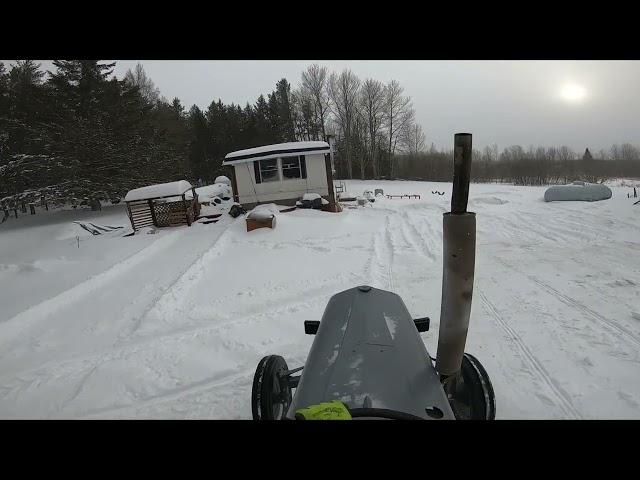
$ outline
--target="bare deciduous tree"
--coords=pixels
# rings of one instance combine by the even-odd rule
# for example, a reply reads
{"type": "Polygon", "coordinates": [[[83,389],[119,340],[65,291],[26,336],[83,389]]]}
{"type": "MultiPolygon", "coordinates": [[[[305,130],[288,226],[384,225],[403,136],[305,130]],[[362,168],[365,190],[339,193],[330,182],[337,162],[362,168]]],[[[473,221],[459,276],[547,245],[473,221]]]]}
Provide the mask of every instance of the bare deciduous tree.
{"type": "Polygon", "coordinates": [[[133,86],[138,87],[141,95],[146,101],[153,105],[157,103],[160,98],[160,92],[153,82],[145,73],[143,66],[138,62],[133,72],[130,68],[125,74],[124,81],[133,86]]]}
{"type": "Polygon", "coordinates": [[[292,113],[296,138],[302,140],[318,140],[320,125],[316,123],[315,110],[313,104],[313,99],[308,90],[301,87],[299,89],[292,91],[291,96],[292,113]]]}
{"type": "Polygon", "coordinates": [[[425,147],[426,137],[421,126],[415,123],[411,123],[402,133],[400,140],[403,150],[403,151],[412,156],[416,156],[418,153],[423,151],[425,147]]]}
{"type": "Polygon", "coordinates": [[[370,162],[370,152],[369,145],[370,143],[366,116],[361,108],[357,108],[354,122],[352,139],[351,143],[353,147],[354,158],[360,169],[360,177],[363,181],[365,178],[365,173],[367,166],[370,162]]]}
{"type": "Polygon", "coordinates": [[[341,131],[344,142],[344,158],[347,168],[348,177],[353,179],[352,141],[354,125],[357,114],[357,103],[359,88],[361,83],[357,76],[350,70],[345,70],[339,75],[332,72],[329,83],[332,102],[331,107],[341,131]]]}
{"type": "Polygon", "coordinates": [[[317,123],[322,135],[322,140],[326,140],[326,131],[325,126],[330,105],[329,82],[328,71],[326,67],[321,67],[317,64],[313,64],[306,69],[302,74],[302,82],[301,89],[311,98],[317,123]]]}
{"type": "Polygon", "coordinates": [[[394,173],[394,167],[393,156],[395,152],[395,147],[397,143],[397,138],[399,133],[408,126],[409,122],[413,119],[413,113],[411,106],[410,98],[402,95],[404,90],[396,80],[392,80],[386,87],[385,91],[386,95],[385,110],[385,122],[387,130],[388,144],[388,152],[390,175],[393,179],[394,173]]]}
{"type": "Polygon", "coordinates": [[[378,178],[379,173],[378,155],[377,157],[378,145],[377,140],[383,125],[385,113],[385,87],[381,82],[373,79],[368,79],[362,84],[360,95],[360,109],[365,120],[368,139],[368,152],[373,172],[374,178],[378,178]]]}
{"type": "Polygon", "coordinates": [[[557,157],[560,161],[564,161],[573,160],[576,158],[576,153],[570,148],[566,146],[561,146],[557,151],[557,157]]]}

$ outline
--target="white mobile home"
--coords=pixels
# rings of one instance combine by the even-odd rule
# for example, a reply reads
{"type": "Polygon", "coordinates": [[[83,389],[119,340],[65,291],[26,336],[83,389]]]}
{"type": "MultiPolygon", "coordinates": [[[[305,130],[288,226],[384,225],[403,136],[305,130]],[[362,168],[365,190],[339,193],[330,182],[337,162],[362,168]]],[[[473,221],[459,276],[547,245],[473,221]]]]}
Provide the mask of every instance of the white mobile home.
{"type": "Polygon", "coordinates": [[[233,166],[232,183],[234,200],[248,209],[262,203],[276,203],[284,205],[293,205],[306,193],[316,193],[328,200],[331,204],[335,203],[330,147],[326,141],[309,141],[307,142],[294,142],[270,145],[232,152],[226,155],[223,165],[233,166]]]}

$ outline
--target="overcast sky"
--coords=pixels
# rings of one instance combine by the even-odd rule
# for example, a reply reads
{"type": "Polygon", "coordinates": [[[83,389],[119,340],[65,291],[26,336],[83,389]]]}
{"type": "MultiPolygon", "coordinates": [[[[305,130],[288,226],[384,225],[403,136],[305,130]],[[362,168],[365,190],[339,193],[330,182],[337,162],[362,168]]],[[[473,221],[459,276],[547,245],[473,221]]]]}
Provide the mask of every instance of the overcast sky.
{"type": "MultiPolygon", "coordinates": [[[[146,72],[168,100],[178,96],[187,109],[194,103],[205,110],[210,102],[219,98],[225,103],[254,103],[258,96],[272,91],[277,81],[284,77],[295,87],[299,84],[301,72],[312,63],[324,64],[336,73],[348,67],[362,79],[370,77],[386,82],[396,78],[412,99],[417,121],[424,129],[428,145],[432,142],[439,147],[451,147],[455,132],[472,132],[474,147],[480,148],[495,143],[502,149],[510,145],[558,146],[567,145],[577,151],[607,149],[613,144],[627,142],[640,145],[640,61],[332,61],[141,61],[146,72]]],[[[121,78],[137,61],[118,61],[114,74],[121,78]]],[[[50,61],[42,61],[43,68],[52,68],[50,61]]]]}

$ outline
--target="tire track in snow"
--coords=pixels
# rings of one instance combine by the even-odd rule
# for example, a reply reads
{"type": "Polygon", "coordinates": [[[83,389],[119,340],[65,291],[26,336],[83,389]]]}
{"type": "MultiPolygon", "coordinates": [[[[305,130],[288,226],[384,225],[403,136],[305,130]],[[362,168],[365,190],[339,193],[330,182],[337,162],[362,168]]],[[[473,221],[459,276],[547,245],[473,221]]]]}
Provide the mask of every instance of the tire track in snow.
{"type": "Polygon", "coordinates": [[[31,323],[49,316],[64,308],[84,299],[89,295],[113,281],[117,281],[120,276],[133,269],[141,263],[171,247],[184,235],[185,231],[180,232],[172,232],[155,241],[146,247],[127,258],[113,265],[105,271],[95,275],[83,282],[14,316],[8,320],[0,324],[3,339],[7,338],[6,328],[20,331],[28,327],[31,323]]]}
{"type": "MultiPolygon", "coordinates": [[[[123,351],[119,348],[137,328],[146,315],[163,295],[177,281],[176,277],[180,278],[180,273],[189,267],[184,267],[175,272],[171,272],[170,278],[163,274],[153,279],[153,284],[149,283],[129,302],[123,302],[124,308],[119,314],[123,324],[119,329],[118,335],[108,342],[96,349],[69,357],[61,351],[62,357],[23,370],[3,373],[0,377],[3,381],[15,382],[17,377],[26,373],[35,372],[43,372],[46,378],[57,376],[61,367],[64,378],[77,375],[97,367],[106,362],[116,359],[108,353],[123,351]],[[147,288],[148,285],[155,285],[155,288],[147,288]],[[167,286],[163,286],[167,281],[171,283],[167,286]]],[[[193,263],[197,262],[203,249],[211,248],[212,241],[208,240],[205,244],[192,251],[189,257],[196,257],[193,263]]],[[[211,232],[218,234],[213,236],[213,243],[224,233],[229,225],[225,225],[223,229],[211,232]]],[[[155,254],[152,256],[147,254],[146,262],[154,261],[155,254]]],[[[91,298],[78,298],[77,302],[91,301],[91,298]]],[[[125,343],[125,347],[136,342],[125,343]]],[[[33,384],[32,378],[29,383],[33,384]]],[[[184,238],[181,233],[180,238],[184,238]]],[[[75,396],[79,394],[79,389],[75,396]]]]}
{"type": "MultiPolygon", "coordinates": [[[[635,230],[640,231],[640,225],[625,221],[620,218],[611,216],[612,215],[605,212],[601,214],[590,211],[589,213],[589,217],[602,220],[603,224],[597,224],[598,227],[603,229],[611,229],[616,225],[620,225],[635,230]]],[[[569,208],[565,205],[557,205],[564,211],[574,213],[580,218],[584,219],[588,217],[584,217],[585,212],[581,210],[577,210],[569,208]]]]}
{"type": "Polygon", "coordinates": [[[519,244],[528,243],[539,244],[545,241],[557,243],[561,240],[565,240],[558,235],[553,236],[549,234],[547,229],[541,229],[539,225],[533,225],[525,221],[523,217],[518,216],[516,221],[511,219],[506,215],[498,215],[487,212],[483,212],[481,217],[478,217],[477,224],[478,233],[483,236],[495,235],[502,237],[511,243],[515,243],[519,244]],[[486,234],[490,232],[490,235],[486,234]]]}
{"type": "Polygon", "coordinates": [[[393,261],[393,246],[389,231],[390,225],[389,214],[386,214],[384,220],[385,224],[383,228],[379,230],[374,234],[370,250],[372,253],[368,266],[370,281],[372,286],[379,288],[383,288],[392,289],[393,283],[391,262],[393,261]]]}
{"type": "Polygon", "coordinates": [[[416,252],[422,256],[428,258],[432,261],[435,261],[436,256],[432,250],[433,245],[430,239],[426,239],[418,230],[407,211],[403,210],[401,214],[405,221],[401,222],[403,235],[405,235],[416,252]],[[422,248],[420,247],[420,243],[422,244],[422,248]],[[419,241],[415,240],[419,238],[419,241]]]}
{"type": "Polygon", "coordinates": [[[598,241],[608,237],[611,231],[610,228],[603,228],[603,226],[585,219],[566,217],[560,219],[556,217],[532,212],[520,212],[518,220],[522,222],[527,230],[532,231],[539,231],[542,227],[550,238],[557,237],[566,244],[570,245],[574,245],[576,241],[587,243],[598,241]]]}
{"type": "Polygon", "coordinates": [[[219,377],[209,378],[194,382],[186,386],[167,390],[156,395],[152,395],[144,398],[138,402],[125,405],[105,407],[86,411],[83,415],[76,418],[81,419],[88,419],[92,417],[106,416],[109,417],[120,412],[134,411],[133,416],[136,416],[136,410],[161,405],[168,402],[177,401],[186,396],[204,392],[231,384],[247,378],[252,378],[255,368],[250,368],[234,374],[219,377]]]}
{"type": "MultiPolygon", "coordinates": [[[[301,295],[297,294],[278,299],[272,303],[282,305],[276,309],[255,307],[241,316],[234,318],[227,318],[212,325],[199,325],[176,330],[160,335],[155,334],[143,337],[135,341],[109,349],[105,351],[62,360],[53,361],[37,367],[5,375],[0,378],[5,384],[7,379],[19,380],[23,385],[17,389],[22,391],[27,389],[36,382],[45,382],[52,379],[59,380],[87,371],[94,372],[96,368],[109,362],[123,360],[133,355],[140,354],[173,344],[181,344],[197,335],[205,335],[218,334],[217,338],[224,338],[222,332],[238,325],[245,325],[250,324],[254,326],[258,323],[271,321],[274,317],[278,317],[300,307],[312,306],[320,302],[326,296],[335,293],[335,284],[327,283],[313,290],[305,292],[304,300],[290,303],[291,299],[299,299],[301,295]],[[25,379],[20,377],[35,375],[34,377],[25,379]]],[[[81,381],[77,382],[80,386],[87,382],[81,381]]],[[[90,375],[83,374],[84,381],[90,375]]],[[[76,397],[81,390],[78,386],[76,397]]],[[[17,386],[9,390],[13,392],[17,386]]]]}
{"type": "Polygon", "coordinates": [[[63,400],[62,404],[58,406],[57,411],[59,412],[61,411],[77,398],[78,398],[84,389],[87,382],[97,370],[100,364],[96,364],[85,374],[83,376],[74,390],[71,394],[67,399],[63,400]]]}
{"type": "Polygon", "coordinates": [[[153,311],[159,305],[167,301],[167,297],[171,297],[174,303],[178,301],[178,297],[184,297],[185,283],[192,285],[194,269],[197,269],[197,273],[201,276],[204,262],[208,261],[212,253],[217,253],[226,246],[225,240],[228,229],[232,223],[228,223],[211,244],[205,247],[205,251],[195,256],[194,260],[187,266],[183,268],[175,279],[164,289],[164,293],[152,301],[144,310],[141,314],[135,317],[134,324],[126,334],[120,336],[119,342],[125,337],[134,334],[140,327],[142,323],[153,311]],[[176,288],[179,292],[176,296],[176,288]]]}
{"type": "MultiPolygon", "coordinates": [[[[290,284],[279,284],[268,289],[269,293],[261,298],[267,298],[259,303],[253,303],[246,309],[235,313],[243,316],[259,313],[267,309],[278,308],[284,303],[291,305],[297,305],[301,302],[289,303],[293,300],[297,300],[302,297],[308,299],[312,299],[323,294],[323,292],[331,292],[343,285],[351,285],[355,279],[360,276],[350,273],[345,273],[339,272],[334,276],[316,279],[299,284],[304,287],[304,295],[300,295],[300,291],[291,292],[290,284]],[[281,295],[283,291],[285,295],[281,295]]],[[[228,309],[230,305],[235,307],[238,303],[238,291],[234,293],[214,299],[202,307],[212,311],[216,311],[228,309]]],[[[179,312],[182,314],[189,313],[190,318],[197,320],[201,320],[204,318],[193,317],[194,308],[189,308],[189,312],[179,312]]],[[[205,318],[211,318],[210,314],[205,318]]]]}
{"type": "MultiPolygon", "coordinates": [[[[284,313],[296,304],[289,304],[284,307],[274,310],[270,316],[266,315],[251,314],[237,318],[220,321],[214,325],[206,326],[201,325],[189,328],[178,329],[166,334],[146,337],[122,346],[97,353],[50,362],[35,368],[4,375],[1,379],[13,377],[18,377],[51,369],[55,367],[68,367],[68,364],[83,363],[87,361],[96,360],[90,368],[115,360],[121,360],[129,356],[151,350],[160,345],[171,343],[179,343],[190,338],[195,334],[207,334],[219,332],[235,325],[243,323],[269,320],[280,313],[284,313]]],[[[311,304],[314,299],[308,299],[297,304],[311,304]]],[[[72,368],[71,372],[65,372],[65,376],[78,372],[72,368]]],[[[27,384],[32,382],[29,380],[20,379],[27,384]]],[[[60,378],[60,373],[56,371],[56,377],[60,378]]],[[[79,370],[88,370],[85,366],[79,370]]]]}
{"type": "Polygon", "coordinates": [[[389,225],[392,243],[394,251],[401,252],[403,251],[415,253],[423,257],[423,255],[419,248],[409,239],[404,223],[398,220],[397,216],[393,215],[389,215],[389,225]]]}
{"type": "Polygon", "coordinates": [[[393,271],[392,271],[394,256],[394,247],[392,238],[391,233],[390,217],[388,214],[385,219],[385,226],[384,233],[385,231],[383,246],[383,261],[387,261],[387,265],[388,289],[392,292],[394,289],[393,271]]]}
{"type": "Polygon", "coordinates": [[[571,297],[562,293],[533,275],[527,275],[528,278],[566,305],[576,309],[581,312],[587,317],[599,324],[603,324],[613,331],[615,336],[619,339],[640,347],[640,339],[625,328],[620,326],[571,297]]]}
{"type": "Polygon", "coordinates": [[[615,337],[636,347],[640,347],[640,339],[633,333],[625,328],[620,326],[571,297],[562,293],[547,283],[535,276],[530,274],[526,274],[509,264],[499,257],[494,258],[504,266],[521,275],[525,276],[540,287],[566,305],[581,312],[585,318],[588,318],[598,326],[604,325],[610,329],[615,337]]]}
{"type": "Polygon", "coordinates": [[[493,305],[482,291],[477,289],[479,295],[487,311],[503,331],[515,344],[522,355],[523,360],[529,365],[531,371],[543,385],[546,385],[548,390],[557,400],[556,406],[560,408],[566,416],[572,419],[581,419],[582,415],[576,410],[567,394],[559,387],[537,358],[533,354],[519,335],[509,325],[502,317],[497,308],[493,305]]]}

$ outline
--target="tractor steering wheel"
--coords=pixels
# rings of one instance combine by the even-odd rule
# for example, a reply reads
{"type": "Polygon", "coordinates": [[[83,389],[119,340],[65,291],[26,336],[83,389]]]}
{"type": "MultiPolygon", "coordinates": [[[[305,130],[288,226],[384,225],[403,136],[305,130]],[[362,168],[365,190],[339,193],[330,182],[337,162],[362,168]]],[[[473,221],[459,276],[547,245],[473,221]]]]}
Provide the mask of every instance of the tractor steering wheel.
{"type": "Polygon", "coordinates": [[[388,409],[376,408],[354,408],[348,410],[352,418],[373,417],[394,420],[425,420],[424,418],[403,412],[388,409]]]}

